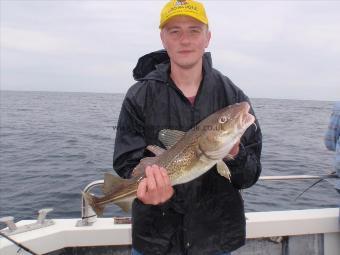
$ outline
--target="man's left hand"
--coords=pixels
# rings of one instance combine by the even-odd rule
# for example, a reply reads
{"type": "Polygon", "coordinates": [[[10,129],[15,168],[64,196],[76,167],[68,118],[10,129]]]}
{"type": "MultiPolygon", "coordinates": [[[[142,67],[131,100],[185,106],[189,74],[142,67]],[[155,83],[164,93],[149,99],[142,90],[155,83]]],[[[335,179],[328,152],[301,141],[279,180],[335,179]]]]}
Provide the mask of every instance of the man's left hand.
{"type": "Polygon", "coordinates": [[[227,156],[226,155],[225,159],[230,160],[231,158],[233,159],[238,155],[239,151],[239,149],[240,141],[238,141],[229,152],[227,156]]]}

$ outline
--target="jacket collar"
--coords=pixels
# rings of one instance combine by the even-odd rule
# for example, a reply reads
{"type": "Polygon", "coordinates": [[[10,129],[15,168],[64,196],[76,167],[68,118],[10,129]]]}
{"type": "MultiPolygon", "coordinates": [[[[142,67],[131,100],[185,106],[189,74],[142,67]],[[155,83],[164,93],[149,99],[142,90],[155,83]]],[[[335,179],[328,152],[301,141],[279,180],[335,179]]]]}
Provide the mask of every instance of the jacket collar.
{"type": "MultiPolygon", "coordinates": [[[[168,55],[165,50],[158,51],[152,52],[141,57],[138,61],[136,66],[133,70],[133,76],[136,81],[151,80],[157,80],[163,82],[167,82],[169,76],[170,60],[168,55]]],[[[206,76],[211,72],[212,68],[212,61],[210,52],[206,52],[203,56],[203,69],[206,76]]]]}

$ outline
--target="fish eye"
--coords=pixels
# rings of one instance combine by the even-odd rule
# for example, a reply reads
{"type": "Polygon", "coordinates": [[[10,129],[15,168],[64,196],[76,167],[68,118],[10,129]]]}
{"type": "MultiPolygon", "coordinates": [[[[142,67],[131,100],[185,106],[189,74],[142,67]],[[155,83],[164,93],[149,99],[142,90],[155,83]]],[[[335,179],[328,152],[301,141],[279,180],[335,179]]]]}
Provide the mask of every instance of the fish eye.
{"type": "Polygon", "coordinates": [[[219,118],[219,123],[223,124],[224,123],[229,119],[225,116],[223,116],[219,118]]]}

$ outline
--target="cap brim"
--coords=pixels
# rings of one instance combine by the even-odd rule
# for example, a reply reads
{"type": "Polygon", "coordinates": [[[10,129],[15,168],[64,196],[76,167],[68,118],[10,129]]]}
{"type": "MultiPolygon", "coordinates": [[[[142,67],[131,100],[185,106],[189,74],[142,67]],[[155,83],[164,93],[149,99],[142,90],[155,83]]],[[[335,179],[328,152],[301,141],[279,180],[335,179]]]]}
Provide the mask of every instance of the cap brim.
{"type": "Polygon", "coordinates": [[[168,21],[174,17],[181,16],[185,16],[190,17],[197,20],[198,21],[206,25],[208,25],[208,21],[204,19],[194,16],[196,15],[184,14],[173,14],[175,15],[171,15],[159,25],[159,28],[162,29],[168,21]]]}

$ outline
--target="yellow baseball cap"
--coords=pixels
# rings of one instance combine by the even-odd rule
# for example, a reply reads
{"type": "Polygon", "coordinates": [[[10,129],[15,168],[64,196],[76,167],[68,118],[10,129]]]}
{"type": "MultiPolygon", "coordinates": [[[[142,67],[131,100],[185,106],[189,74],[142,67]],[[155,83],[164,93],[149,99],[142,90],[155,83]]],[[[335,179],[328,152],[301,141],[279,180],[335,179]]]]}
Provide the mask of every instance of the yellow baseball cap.
{"type": "Polygon", "coordinates": [[[161,12],[160,19],[160,23],[159,28],[162,28],[169,19],[175,16],[182,16],[180,15],[188,16],[192,17],[205,24],[208,24],[208,20],[205,9],[202,3],[192,0],[170,0],[163,8],[161,12]]]}

